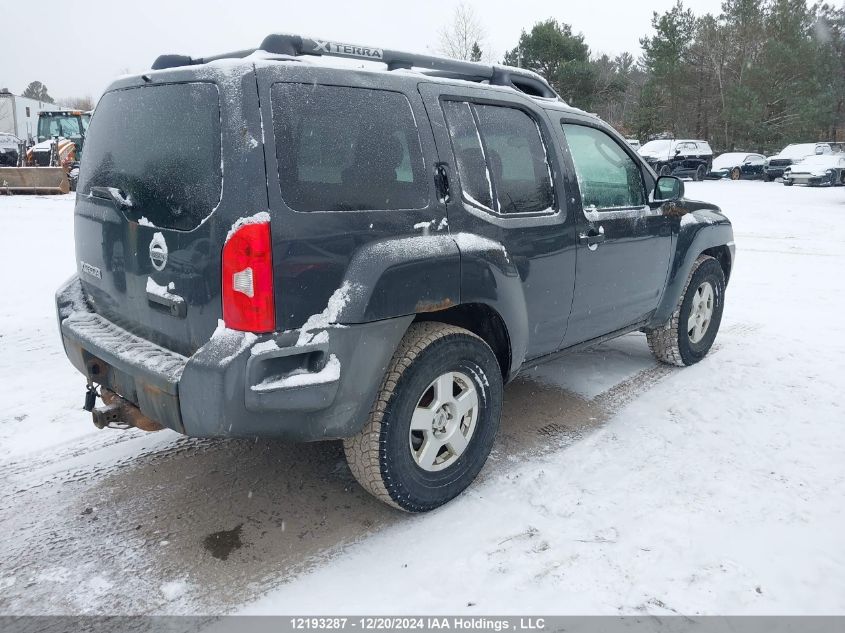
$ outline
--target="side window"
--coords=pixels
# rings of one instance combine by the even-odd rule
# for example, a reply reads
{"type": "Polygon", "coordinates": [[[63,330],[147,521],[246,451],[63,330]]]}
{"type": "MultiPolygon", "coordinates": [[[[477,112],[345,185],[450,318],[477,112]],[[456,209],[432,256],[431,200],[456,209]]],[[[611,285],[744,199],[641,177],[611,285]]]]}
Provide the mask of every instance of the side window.
{"type": "Polygon", "coordinates": [[[443,107],[451,137],[464,196],[469,202],[502,214],[547,212],[552,210],[554,203],[553,182],[545,148],[537,124],[528,114],[518,108],[450,101],[444,101],[443,107]]]}
{"type": "Polygon", "coordinates": [[[641,172],[633,159],[605,132],[592,127],[563,123],[562,127],[571,153],[581,193],[583,208],[594,207],[600,209],[638,207],[646,204],[646,195],[641,172]]]}
{"type": "Polygon", "coordinates": [[[765,163],[765,158],[762,156],[756,155],[752,155],[747,157],[746,161],[752,165],[761,165],[765,163]]]}
{"type": "Polygon", "coordinates": [[[475,104],[474,108],[492,175],[497,199],[498,209],[501,213],[521,213],[550,211],[554,203],[551,172],[543,142],[537,125],[533,119],[523,111],[513,108],[475,104]]]}
{"type": "Polygon", "coordinates": [[[480,138],[469,102],[444,101],[442,105],[447,123],[455,156],[457,169],[461,184],[463,197],[470,203],[493,210],[493,198],[492,179],[487,166],[480,138]]]}
{"type": "Polygon", "coordinates": [[[424,208],[428,201],[428,189],[419,135],[410,105],[406,97],[396,92],[360,88],[288,83],[279,83],[272,86],[272,104],[276,151],[282,195],[287,205],[298,211],[386,210],[424,208]]]}

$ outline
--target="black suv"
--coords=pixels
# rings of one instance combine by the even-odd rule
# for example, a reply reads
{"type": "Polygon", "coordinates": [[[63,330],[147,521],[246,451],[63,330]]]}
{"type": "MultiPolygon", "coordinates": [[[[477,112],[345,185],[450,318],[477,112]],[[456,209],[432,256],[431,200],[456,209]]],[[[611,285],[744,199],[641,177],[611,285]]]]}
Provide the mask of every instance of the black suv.
{"type": "Polygon", "coordinates": [[[660,139],[650,141],[638,149],[639,153],[658,175],[674,175],[678,177],[688,177],[698,181],[703,180],[712,169],[713,157],[713,152],[708,143],[702,140],[691,140],[660,139]]]}
{"type": "Polygon", "coordinates": [[[75,209],[77,272],[57,293],[57,309],[66,355],[88,379],[86,405],[98,426],[162,428],[201,437],[280,437],[303,441],[342,438],[351,471],[367,490],[396,508],[427,511],[458,495],[476,477],[491,449],[501,413],[503,385],[523,368],[628,332],[643,329],[658,359],[685,366],[703,359],[716,337],[735,251],[730,221],[715,206],[684,199],[681,180],[657,177],[623,138],[596,117],[566,106],[541,77],[523,70],[289,36],[269,36],[259,49],[205,59],[161,56],[150,73],[115,81],[101,99],[88,132],[75,209]],[[382,61],[388,69],[334,67],[314,55],[382,61]]]}

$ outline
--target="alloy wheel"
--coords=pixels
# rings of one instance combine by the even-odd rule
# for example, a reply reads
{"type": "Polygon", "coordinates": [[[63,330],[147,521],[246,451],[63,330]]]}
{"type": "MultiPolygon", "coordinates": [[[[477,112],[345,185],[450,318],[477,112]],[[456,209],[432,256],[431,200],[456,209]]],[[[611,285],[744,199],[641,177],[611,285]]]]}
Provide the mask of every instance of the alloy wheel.
{"type": "Polygon", "coordinates": [[[424,470],[432,472],[444,469],[456,462],[465,451],[475,430],[479,415],[479,395],[474,383],[466,374],[459,372],[446,372],[431,382],[420,398],[413,412],[409,433],[409,444],[412,455],[417,465],[424,470]]]}
{"type": "Polygon", "coordinates": [[[712,285],[708,282],[704,282],[698,288],[692,298],[692,307],[687,325],[687,332],[691,343],[695,344],[701,341],[707,332],[713,316],[715,299],[715,294],[712,285]]]}

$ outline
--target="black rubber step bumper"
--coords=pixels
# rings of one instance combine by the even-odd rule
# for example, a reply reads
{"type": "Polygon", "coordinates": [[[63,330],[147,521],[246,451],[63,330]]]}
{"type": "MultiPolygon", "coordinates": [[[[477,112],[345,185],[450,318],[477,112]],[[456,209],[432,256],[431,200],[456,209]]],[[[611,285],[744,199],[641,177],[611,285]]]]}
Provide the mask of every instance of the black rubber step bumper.
{"type": "Polygon", "coordinates": [[[407,316],[360,324],[329,326],[301,337],[298,330],[262,337],[221,327],[192,357],[185,357],[143,339],[96,314],[86,305],[78,278],[74,277],[58,291],[56,299],[58,316],[66,354],[76,368],[90,380],[116,392],[137,406],[145,416],[171,429],[194,437],[271,437],[302,441],[343,438],[355,435],[363,427],[393,353],[414,317],[407,316]]]}

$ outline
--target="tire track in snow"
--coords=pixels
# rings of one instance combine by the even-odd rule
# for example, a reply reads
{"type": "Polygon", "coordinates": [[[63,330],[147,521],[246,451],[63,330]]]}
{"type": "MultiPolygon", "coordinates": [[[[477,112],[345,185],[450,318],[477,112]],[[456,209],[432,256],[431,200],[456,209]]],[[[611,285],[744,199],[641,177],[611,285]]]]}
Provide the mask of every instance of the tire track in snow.
{"type": "MultiPolygon", "coordinates": [[[[152,436],[134,434],[107,436],[91,445],[69,446],[0,469],[0,481],[16,490],[0,505],[0,519],[7,533],[1,576],[0,613],[172,613],[225,611],[343,552],[345,548],[385,528],[416,519],[379,504],[356,485],[344,461],[340,442],[297,444],[264,440],[199,440],[185,438],[166,432],[152,436]],[[223,561],[202,545],[211,535],[237,530],[239,544],[223,561]],[[184,588],[176,598],[165,589],[175,583],[184,588]]],[[[641,369],[591,399],[524,375],[507,386],[500,435],[480,479],[498,477],[536,453],[558,450],[580,440],[653,385],[681,370],[643,360],[641,369]]],[[[602,351],[581,352],[598,363],[605,362],[602,351]]],[[[565,374],[569,361],[564,357],[553,370],[565,374]]]]}

